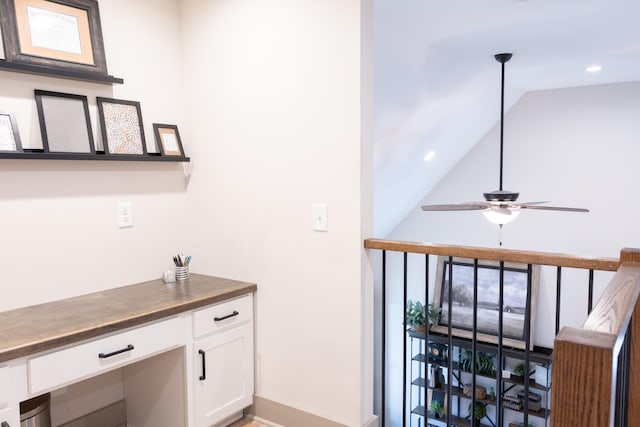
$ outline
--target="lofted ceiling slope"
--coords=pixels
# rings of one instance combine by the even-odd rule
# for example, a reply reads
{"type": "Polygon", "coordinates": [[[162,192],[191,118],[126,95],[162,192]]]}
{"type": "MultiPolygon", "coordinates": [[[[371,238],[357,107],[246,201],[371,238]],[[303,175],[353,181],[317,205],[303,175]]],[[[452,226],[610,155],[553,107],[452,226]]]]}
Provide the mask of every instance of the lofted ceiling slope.
{"type": "MultiPolygon", "coordinates": [[[[374,46],[375,52],[374,75],[375,116],[374,143],[374,206],[375,236],[384,237],[399,223],[499,120],[500,96],[500,66],[492,56],[497,53],[512,52],[515,57],[506,65],[505,108],[509,110],[526,91],[640,80],[640,1],[625,0],[374,0],[374,46]],[[598,63],[603,69],[597,73],[587,73],[585,67],[598,63]],[[433,160],[425,163],[424,158],[429,151],[436,152],[433,160]]],[[[518,142],[505,139],[505,151],[518,142]]],[[[498,171],[486,170],[496,178],[496,190],[498,186],[498,171]]],[[[510,124],[505,120],[505,134],[510,124]]],[[[461,202],[453,199],[438,202],[461,202]]],[[[496,157],[500,147],[496,140],[496,157]]]]}

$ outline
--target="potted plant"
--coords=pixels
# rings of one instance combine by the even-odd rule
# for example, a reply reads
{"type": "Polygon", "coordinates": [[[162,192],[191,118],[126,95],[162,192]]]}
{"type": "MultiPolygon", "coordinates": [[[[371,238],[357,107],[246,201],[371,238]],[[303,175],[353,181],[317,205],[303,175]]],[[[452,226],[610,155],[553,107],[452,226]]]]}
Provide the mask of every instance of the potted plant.
{"type": "Polygon", "coordinates": [[[474,427],[480,427],[480,421],[485,417],[487,413],[486,408],[486,404],[479,402],[475,402],[475,406],[472,401],[468,407],[468,411],[469,415],[474,421],[473,423],[474,427]]]}
{"type": "MultiPolygon", "coordinates": [[[[476,373],[491,376],[495,376],[496,372],[495,363],[495,355],[483,352],[476,352],[476,373]]],[[[471,372],[473,368],[473,355],[471,350],[464,349],[460,357],[459,363],[461,368],[466,371],[471,372]]]]}
{"type": "Polygon", "coordinates": [[[424,305],[419,301],[408,300],[407,304],[406,319],[407,324],[415,331],[421,333],[425,332],[427,321],[429,326],[430,327],[438,323],[441,312],[441,309],[435,309],[432,304],[424,305]]]}
{"type": "Polygon", "coordinates": [[[525,375],[525,367],[524,363],[519,363],[514,369],[513,374],[522,377],[526,376],[525,375]]]}
{"type": "Polygon", "coordinates": [[[443,418],[444,414],[444,408],[441,402],[437,400],[433,399],[431,402],[429,409],[434,412],[434,416],[438,419],[443,418]]]}

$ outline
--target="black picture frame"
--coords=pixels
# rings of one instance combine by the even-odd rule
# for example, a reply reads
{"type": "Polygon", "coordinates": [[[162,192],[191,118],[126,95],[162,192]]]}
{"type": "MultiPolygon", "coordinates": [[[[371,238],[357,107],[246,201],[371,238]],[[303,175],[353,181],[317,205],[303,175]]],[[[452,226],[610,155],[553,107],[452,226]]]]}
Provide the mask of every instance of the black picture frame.
{"type": "Polygon", "coordinates": [[[136,101],[125,100],[101,97],[97,97],[97,102],[103,145],[105,154],[116,155],[147,155],[147,151],[140,102],[136,101]]]}
{"type": "Polygon", "coordinates": [[[185,156],[181,139],[178,129],[176,125],[153,123],[154,134],[156,143],[162,156],[183,157],[185,156]]]}
{"type": "Polygon", "coordinates": [[[0,24],[2,32],[5,57],[5,61],[46,69],[65,70],[107,76],[107,69],[98,2],[94,0],[0,0],[0,24]],[[35,25],[29,19],[29,14],[35,14],[64,23],[64,30],[53,33],[44,29],[35,30],[35,25]]]}
{"type": "Polygon", "coordinates": [[[35,89],[35,96],[42,138],[43,150],[46,153],[95,154],[95,147],[88,105],[87,96],[41,90],[35,89]]]}
{"type": "Polygon", "coordinates": [[[0,152],[5,152],[14,153],[23,151],[17,123],[15,115],[7,111],[0,110],[0,152]],[[6,148],[10,144],[15,148],[12,149],[6,148]]]}
{"type": "MultiPolygon", "coordinates": [[[[530,279],[528,265],[519,263],[504,263],[503,294],[503,330],[502,345],[523,349],[526,345],[525,324],[530,321],[530,344],[533,349],[535,318],[540,270],[540,265],[532,265],[530,279]],[[526,304],[529,278],[531,285],[530,305],[528,311],[526,304]]],[[[451,265],[449,257],[438,257],[434,303],[434,308],[442,310],[437,322],[430,330],[435,332],[449,334],[448,315],[448,296],[449,266],[452,265],[452,279],[453,287],[451,335],[472,339],[472,325],[474,273],[474,259],[453,258],[451,265]]],[[[477,340],[495,344],[499,343],[498,330],[499,306],[500,263],[486,260],[478,260],[478,304],[477,317],[478,321],[477,340]]]]}

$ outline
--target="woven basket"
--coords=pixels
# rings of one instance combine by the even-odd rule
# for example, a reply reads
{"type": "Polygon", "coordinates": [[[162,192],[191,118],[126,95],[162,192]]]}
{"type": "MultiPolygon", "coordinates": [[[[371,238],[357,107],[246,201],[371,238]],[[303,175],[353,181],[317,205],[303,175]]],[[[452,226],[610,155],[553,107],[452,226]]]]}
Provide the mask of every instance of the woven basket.
{"type": "Polygon", "coordinates": [[[521,410],[522,408],[522,400],[519,398],[515,396],[506,395],[505,397],[504,395],[502,402],[504,407],[511,409],[517,410],[521,410]]]}

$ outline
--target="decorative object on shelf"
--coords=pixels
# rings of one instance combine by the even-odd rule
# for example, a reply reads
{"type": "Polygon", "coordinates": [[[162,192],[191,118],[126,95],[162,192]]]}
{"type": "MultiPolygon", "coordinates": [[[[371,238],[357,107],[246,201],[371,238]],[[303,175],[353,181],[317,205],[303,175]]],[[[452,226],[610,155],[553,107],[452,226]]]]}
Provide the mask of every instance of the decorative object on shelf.
{"type": "MultiPolygon", "coordinates": [[[[529,391],[528,396],[528,404],[529,410],[535,411],[539,411],[541,409],[541,405],[542,395],[529,391]]],[[[519,391],[517,395],[520,400],[524,403],[525,395],[524,391],[519,391]]]]}
{"type": "Polygon", "coordinates": [[[472,401],[468,407],[468,411],[469,415],[474,421],[474,427],[480,427],[480,422],[487,414],[486,408],[486,404],[479,402],[475,402],[475,406],[472,401]]]}
{"type": "Polygon", "coordinates": [[[86,96],[39,90],[35,89],[35,95],[42,138],[43,149],[45,153],[74,153],[95,154],[95,149],[88,105],[88,101],[86,96]]]}
{"type": "Polygon", "coordinates": [[[3,111],[0,111],[0,152],[22,152],[22,146],[15,116],[11,113],[3,111]]]}
{"type": "Polygon", "coordinates": [[[518,411],[522,409],[522,400],[519,398],[515,396],[509,395],[505,395],[502,399],[503,406],[510,409],[517,410],[519,410],[518,411]]]}
{"type": "MultiPolygon", "coordinates": [[[[504,263],[503,292],[504,298],[502,308],[499,303],[500,270],[498,261],[478,260],[477,340],[498,344],[499,320],[499,310],[503,310],[503,345],[519,348],[525,348],[525,324],[530,319],[530,342],[533,343],[539,272],[539,265],[531,265],[531,278],[528,277],[528,265],[516,263],[504,263]],[[530,306],[527,310],[527,296],[529,278],[531,283],[530,306]]],[[[462,258],[453,258],[452,267],[452,292],[451,333],[455,336],[471,339],[473,335],[474,260],[462,258]]],[[[438,323],[430,329],[448,335],[449,299],[449,257],[440,256],[438,260],[434,301],[434,308],[443,310],[438,323]]]]}
{"type": "Polygon", "coordinates": [[[110,154],[144,155],[147,154],[140,104],[140,102],[98,97],[97,96],[98,109],[100,120],[103,142],[105,153],[110,154]]]}
{"type": "MultiPolygon", "coordinates": [[[[483,352],[476,352],[476,369],[478,374],[482,374],[490,376],[495,376],[496,372],[495,363],[495,355],[483,352]]],[[[462,349],[459,363],[461,368],[466,371],[471,372],[473,368],[473,355],[471,350],[467,349],[462,349]]]]}
{"type": "Polygon", "coordinates": [[[491,399],[495,399],[496,396],[494,387],[492,386],[489,391],[489,395],[491,399]]]}
{"type": "Polygon", "coordinates": [[[428,345],[428,358],[429,362],[436,363],[447,363],[447,346],[441,343],[429,342],[428,345]]]}
{"type": "Polygon", "coordinates": [[[98,2],[94,0],[0,0],[0,6],[3,11],[0,23],[2,31],[6,61],[16,63],[30,65],[46,69],[64,70],[106,76],[107,70],[99,12],[98,2]]]}
{"type": "Polygon", "coordinates": [[[550,365],[546,366],[544,365],[538,365],[535,369],[534,379],[537,384],[548,387],[551,383],[552,373],[552,366],[550,365]]]}
{"type": "Polygon", "coordinates": [[[171,156],[184,157],[184,152],[180,136],[176,125],[160,124],[154,123],[153,126],[156,142],[160,150],[161,156],[171,156]]]}
{"type": "Polygon", "coordinates": [[[441,381],[442,371],[440,367],[431,363],[429,370],[428,381],[428,387],[434,389],[438,388],[442,385],[441,381]]]}
{"type": "Polygon", "coordinates": [[[433,411],[434,415],[434,417],[438,419],[443,418],[445,413],[443,404],[438,400],[434,399],[430,402],[429,410],[433,411]]]}
{"type": "MultiPolygon", "coordinates": [[[[487,395],[487,391],[485,387],[478,385],[477,384],[475,388],[476,392],[476,398],[479,399],[485,399],[487,395]]],[[[463,390],[463,394],[468,397],[472,397],[472,384],[465,384],[463,390]]]]}

